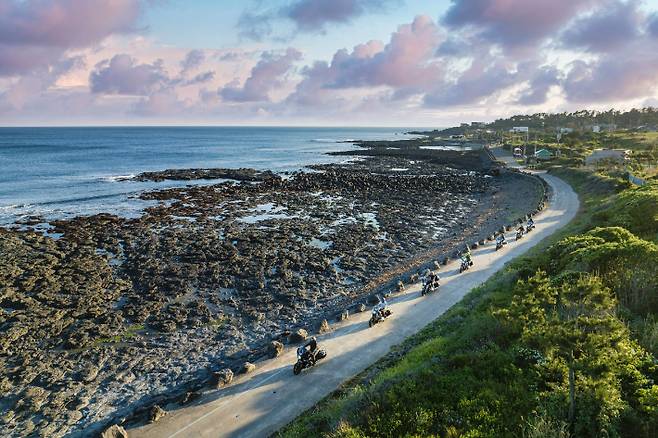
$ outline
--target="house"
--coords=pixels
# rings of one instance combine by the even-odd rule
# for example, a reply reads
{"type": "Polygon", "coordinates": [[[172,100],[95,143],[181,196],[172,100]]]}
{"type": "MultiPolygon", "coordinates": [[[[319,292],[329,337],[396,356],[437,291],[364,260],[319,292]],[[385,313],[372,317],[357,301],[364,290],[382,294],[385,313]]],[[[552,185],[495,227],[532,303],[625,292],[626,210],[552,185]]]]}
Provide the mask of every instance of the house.
{"type": "Polygon", "coordinates": [[[514,127],[508,132],[517,133],[527,133],[529,132],[529,128],[527,127],[514,127]]]}
{"type": "Polygon", "coordinates": [[[573,132],[575,130],[572,128],[559,128],[559,133],[562,134],[568,134],[573,132]]]}
{"type": "Polygon", "coordinates": [[[585,165],[595,165],[602,161],[612,161],[620,163],[624,163],[628,159],[631,152],[630,150],[616,149],[595,149],[585,160],[585,165]]]}
{"type": "Polygon", "coordinates": [[[553,155],[549,150],[545,149],[539,149],[535,154],[535,156],[538,161],[542,161],[551,160],[553,157],[553,155]]]}
{"type": "Polygon", "coordinates": [[[482,128],[486,127],[486,123],[484,122],[471,122],[471,127],[476,128],[482,128]]]}
{"type": "Polygon", "coordinates": [[[617,125],[615,124],[601,124],[597,125],[593,125],[591,126],[592,132],[596,133],[605,132],[613,132],[617,129],[617,125]]]}

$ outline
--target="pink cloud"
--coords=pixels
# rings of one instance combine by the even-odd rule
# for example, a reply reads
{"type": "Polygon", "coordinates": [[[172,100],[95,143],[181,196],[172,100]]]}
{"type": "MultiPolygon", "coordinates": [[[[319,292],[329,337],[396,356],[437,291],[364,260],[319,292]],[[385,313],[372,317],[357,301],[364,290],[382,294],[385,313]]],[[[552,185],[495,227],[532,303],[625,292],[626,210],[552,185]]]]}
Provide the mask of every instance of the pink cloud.
{"type": "Polygon", "coordinates": [[[236,81],[219,90],[219,94],[225,101],[238,102],[247,102],[270,101],[269,93],[274,89],[281,85],[285,76],[292,68],[295,62],[301,59],[302,54],[297,50],[289,47],[284,54],[280,54],[273,52],[264,52],[261,59],[252,70],[250,75],[246,80],[243,86],[239,86],[236,81]]]}
{"type": "Polygon", "coordinates": [[[95,1],[83,0],[3,0],[0,4],[0,75],[10,75],[22,73],[34,68],[46,66],[57,60],[67,49],[87,47],[99,42],[111,34],[133,32],[141,11],[141,2],[137,0],[99,0],[95,1]]]}
{"type": "Polygon", "coordinates": [[[171,81],[164,68],[161,59],[151,64],[146,63],[138,64],[136,60],[127,54],[117,54],[112,59],[99,62],[90,75],[90,88],[93,93],[131,95],[147,95],[152,92],[160,89],[171,81]]]}
{"type": "Polygon", "coordinates": [[[299,103],[311,103],[320,97],[324,90],[332,89],[383,86],[388,86],[400,90],[415,92],[441,79],[443,70],[439,64],[433,61],[434,54],[441,39],[439,30],[435,23],[428,16],[417,16],[412,23],[400,26],[396,32],[392,34],[390,42],[385,45],[377,40],[356,46],[351,53],[344,49],[336,52],[331,63],[317,62],[303,71],[304,78],[290,99],[299,103]]]}
{"type": "Polygon", "coordinates": [[[425,95],[424,102],[426,106],[435,107],[444,107],[475,104],[481,100],[507,88],[521,80],[523,72],[514,69],[512,65],[507,65],[502,59],[475,59],[470,67],[460,75],[455,81],[440,83],[431,91],[425,95]]]}

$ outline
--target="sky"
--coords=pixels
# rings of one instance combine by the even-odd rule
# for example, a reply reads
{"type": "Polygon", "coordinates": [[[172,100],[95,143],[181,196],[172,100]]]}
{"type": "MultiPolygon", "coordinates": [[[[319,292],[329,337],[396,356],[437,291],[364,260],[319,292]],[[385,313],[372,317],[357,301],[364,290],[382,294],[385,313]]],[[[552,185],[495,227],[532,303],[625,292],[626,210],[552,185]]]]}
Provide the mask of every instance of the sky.
{"type": "Polygon", "coordinates": [[[0,126],[101,125],[267,125],[304,126],[448,126],[459,122],[484,121],[524,113],[658,106],[658,0],[157,0],[0,0],[0,126]]]}

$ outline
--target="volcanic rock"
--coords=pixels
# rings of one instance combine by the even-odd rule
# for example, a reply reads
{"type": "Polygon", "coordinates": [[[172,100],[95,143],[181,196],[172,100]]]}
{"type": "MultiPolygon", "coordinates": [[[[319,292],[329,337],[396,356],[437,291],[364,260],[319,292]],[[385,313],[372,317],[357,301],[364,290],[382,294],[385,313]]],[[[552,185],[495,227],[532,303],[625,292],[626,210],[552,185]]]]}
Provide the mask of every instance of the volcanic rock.
{"type": "Polygon", "coordinates": [[[157,421],[163,417],[168,413],[158,405],[154,405],[150,413],[150,422],[153,423],[157,421]]]}
{"type": "Polygon", "coordinates": [[[245,362],[240,370],[242,374],[247,374],[252,372],[256,369],[256,365],[252,363],[248,362],[245,362]]]}
{"type": "Polygon", "coordinates": [[[101,438],[128,438],[128,434],[125,429],[121,426],[115,424],[104,430],[101,434],[101,438]]]}
{"type": "Polygon", "coordinates": [[[279,356],[280,356],[284,349],[284,344],[278,341],[272,341],[269,345],[269,355],[271,358],[275,358],[279,356]]]}
{"type": "Polygon", "coordinates": [[[218,388],[224,387],[232,382],[234,375],[233,371],[227,368],[218,372],[214,372],[211,379],[211,386],[218,388]]]}
{"type": "Polygon", "coordinates": [[[318,333],[321,334],[327,333],[327,332],[331,331],[331,328],[327,320],[325,318],[321,323],[318,329],[318,333]]]}
{"type": "Polygon", "coordinates": [[[289,335],[289,342],[293,343],[297,343],[302,342],[306,340],[308,336],[308,332],[304,329],[299,329],[289,335]]]}

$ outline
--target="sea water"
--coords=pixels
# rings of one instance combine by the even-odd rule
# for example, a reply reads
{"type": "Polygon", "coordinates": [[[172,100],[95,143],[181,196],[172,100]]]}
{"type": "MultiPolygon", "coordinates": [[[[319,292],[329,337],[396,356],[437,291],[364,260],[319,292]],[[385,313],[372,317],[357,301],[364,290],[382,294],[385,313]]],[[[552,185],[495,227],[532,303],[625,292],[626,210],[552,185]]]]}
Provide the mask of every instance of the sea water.
{"type": "Polygon", "coordinates": [[[144,208],[153,204],[138,199],[139,193],[148,190],[197,184],[208,184],[208,181],[178,181],[148,182],[126,181],[122,179],[144,172],[178,168],[246,167],[279,171],[296,170],[311,164],[339,162],[350,159],[344,156],[327,156],[326,152],[355,149],[350,140],[385,140],[409,138],[405,136],[406,128],[312,128],[266,127],[74,127],[68,128],[0,128],[0,225],[8,225],[32,216],[42,217],[45,221],[101,213],[109,213],[127,217],[137,217],[144,208]]]}

